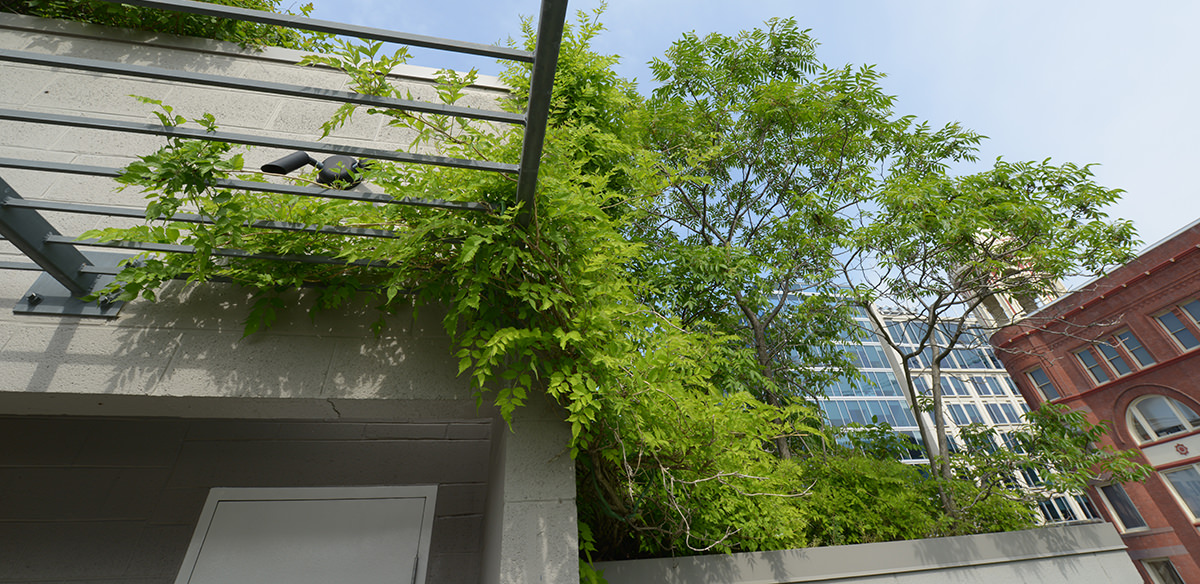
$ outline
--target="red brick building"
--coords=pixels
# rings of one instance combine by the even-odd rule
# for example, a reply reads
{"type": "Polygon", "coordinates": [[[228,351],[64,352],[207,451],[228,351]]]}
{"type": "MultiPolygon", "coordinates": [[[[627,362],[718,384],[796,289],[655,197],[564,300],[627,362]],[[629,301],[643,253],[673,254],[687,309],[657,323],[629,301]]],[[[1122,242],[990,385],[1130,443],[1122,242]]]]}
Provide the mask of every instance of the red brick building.
{"type": "Polygon", "coordinates": [[[1141,460],[1156,471],[1141,484],[1100,484],[1091,494],[1102,514],[1117,527],[1148,584],[1200,583],[1200,400],[1200,225],[1198,221],[1152,247],[1132,262],[999,331],[991,338],[997,353],[1032,407],[1050,401],[1088,412],[1093,421],[1111,421],[1110,443],[1118,448],[1138,452],[1141,460]]]}

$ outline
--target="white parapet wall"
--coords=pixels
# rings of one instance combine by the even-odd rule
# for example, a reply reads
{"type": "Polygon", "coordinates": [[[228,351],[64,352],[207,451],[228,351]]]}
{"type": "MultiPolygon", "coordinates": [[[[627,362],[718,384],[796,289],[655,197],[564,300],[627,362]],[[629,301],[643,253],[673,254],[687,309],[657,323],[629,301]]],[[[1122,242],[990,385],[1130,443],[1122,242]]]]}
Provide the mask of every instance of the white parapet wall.
{"type": "Polygon", "coordinates": [[[893,542],[726,555],[608,562],[596,564],[609,584],[780,584],[807,583],[870,584],[989,583],[1090,584],[1136,584],[1142,579],[1128,557],[1120,537],[1110,523],[1090,524],[1050,527],[1026,531],[893,542]]]}

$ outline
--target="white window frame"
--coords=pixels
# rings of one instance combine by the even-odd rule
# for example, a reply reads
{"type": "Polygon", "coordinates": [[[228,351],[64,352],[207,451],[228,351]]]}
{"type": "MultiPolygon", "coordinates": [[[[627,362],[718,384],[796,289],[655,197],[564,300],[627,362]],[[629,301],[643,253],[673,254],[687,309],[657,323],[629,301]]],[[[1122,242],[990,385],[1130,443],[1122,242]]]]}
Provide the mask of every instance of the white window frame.
{"type": "Polygon", "coordinates": [[[1145,559],[1141,560],[1144,571],[1148,574],[1151,580],[1155,584],[1175,584],[1184,582],[1178,571],[1173,564],[1168,558],[1155,558],[1151,559],[1145,559]],[[1151,568],[1151,564],[1165,562],[1165,564],[1174,574],[1173,580],[1162,579],[1157,572],[1151,568]]]}
{"type": "Polygon", "coordinates": [[[1147,530],[1149,529],[1148,523],[1128,493],[1120,483],[1112,483],[1107,485],[1097,486],[1095,489],[1102,503],[1108,511],[1115,525],[1121,533],[1134,533],[1147,530]],[[1114,485],[1120,488],[1138,516],[1142,521],[1143,525],[1131,528],[1126,526],[1120,516],[1116,511],[1108,496],[1102,489],[1114,485]]]}
{"type": "Polygon", "coordinates": [[[1200,335],[1196,331],[1197,324],[1185,310],[1180,306],[1173,306],[1170,308],[1154,314],[1153,318],[1158,324],[1161,329],[1181,352],[1188,352],[1200,348],[1200,343],[1192,347],[1187,347],[1179,339],[1161,319],[1163,315],[1170,314],[1180,322],[1184,330],[1188,331],[1197,341],[1200,341],[1200,335]]]}
{"type": "Polygon", "coordinates": [[[1041,397],[1043,402],[1050,402],[1062,398],[1062,394],[1058,390],[1045,368],[1039,366],[1025,371],[1025,377],[1033,387],[1036,393],[1041,397]],[[1055,392],[1057,396],[1053,398],[1048,397],[1044,392],[1042,388],[1033,376],[1033,371],[1041,371],[1043,376],[1047,378],[1047,383],[1055,392]]]}
{"type": "Polygon", "coordinates": [[[1200,428],[1189,422],[1188,417],[1179,410],[1179,406],[1188,407],[1177,400],[1168,396],[1160,394],[1149,394],[1138,398],[1129,404],[1127,411],[1127,427],[1130,433],[1139,444],[1146,444],[1160,441],[1175,436],[1192,432],[1200,428]],[[1164,400],[1178,419],[1185,426],[1184,430],[1160,436],[1156,433],[1136,405],[1154,398],[1160,398],[1164,400]],[[1153,434],[1149,440],[1143,440],[1134,427],[1134,420],[1147,432],[1153,434]]]}
{"type": "Polygon", "coordinates": [[[1179,506],[1191,520],[1194,523],[1200,522],[1200,518],[1193,511],[1187,503],[1179,494],[1174,485],[1166,475],[1184,471],[1188,469],[1193,469],[1200,474],[1200,463],[1197,464],[1185,465],[1165,470],[1159,472],[1160,477],[1169,490],[1179,506]]]}

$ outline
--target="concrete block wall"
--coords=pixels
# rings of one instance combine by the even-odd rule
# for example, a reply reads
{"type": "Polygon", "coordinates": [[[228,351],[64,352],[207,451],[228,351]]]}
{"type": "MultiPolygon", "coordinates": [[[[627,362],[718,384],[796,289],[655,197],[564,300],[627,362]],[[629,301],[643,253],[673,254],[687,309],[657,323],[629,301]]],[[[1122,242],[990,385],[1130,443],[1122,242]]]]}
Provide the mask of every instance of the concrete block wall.
{"type": "MultiPolygon", "coordinates": [[[[496,422],[493,408],[478,406],[465,378],[460,380],[437,306],[390,316],[382,336],[370,332],[377,314],[353,309],[308,316],[298,292],[270,329],[245,338],[241,328],[250,306],[249,293],[223,284],[169,285],[155,302],[131,301],[115,320],[13,315],[9,310],[33,283],[36,273],[0,270],[0,581],[169,582],[209,487],[440,483],[446,496],[439,495],[429,582],[578,582],[573,464],[563,448],[570,434],[556,405],[536,402],[511,425],[496,422]]],[[[0,107],[154,123],[153,111],[127,94],[163,99],[189,118],[212,112],[223,130],[313,140],[332,106],[315,102],[6,64],[0,67],[0,107]]],[[[344,90],[344,76],[326,69],[294,67],[301,54],[280,49],[253,52],[228,44],[0,14],[0,48],[119,61],[344,90]]],[[[163,145],[163,138],[0,121],[0,156],[118,167],[163,145]]],[[[23,197],[143,208],[145,200],[134,190],[116,192],[111,180],[2,169],[0,173],[23,197]]],[[[404,148],[412,137],[360,114],[328,141],[375,148],[404,148]]],[[[65,236],[121,222],[87,216],[44,213],[65,236]]],[[[431,69],[406,67],[395,78],[418,98],[432,98],[431,69]]],[[[482,79],[461,105],[493,108],[506,91],[493,79],[482,79]]],[[[246,153],[247,167],[256,167],[285,153],[259,147],[246,153]]],[[[0,260],[25,261],[10,245],[0,240],[0,260]]]]}
{"type": "Polygon", "coordinates": [[[0,419],[0,582],[174,582],[210,487],[309,487],[426,484],[438,485],[427,582],[479,582],[490,448],[491,422],[475,420],[414,423],[372,423],[247,420],[200,420],[157,418],[80,418],[25,416],[0,419]]]}

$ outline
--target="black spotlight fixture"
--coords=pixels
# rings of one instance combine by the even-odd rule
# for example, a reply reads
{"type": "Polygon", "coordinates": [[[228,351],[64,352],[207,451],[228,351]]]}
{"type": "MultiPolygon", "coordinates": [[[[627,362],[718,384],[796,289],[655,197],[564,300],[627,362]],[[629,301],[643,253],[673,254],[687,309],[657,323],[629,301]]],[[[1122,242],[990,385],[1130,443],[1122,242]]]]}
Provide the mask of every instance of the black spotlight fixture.
{"type": "Polygon", "coordinates": [[[357,172],[365,167],[366,162],[349,156],[339,155],[330,156],[323,162],[319,162],[307,153],[302,151],[298,151],[260,167],[263,172],[278,174],[287,174],[306,165],[313,165],[319,170],[317,182],[323,185],[333,185],[338,182],[337,187],[344,190],[352,188],[362,182],[357,172]]]}

